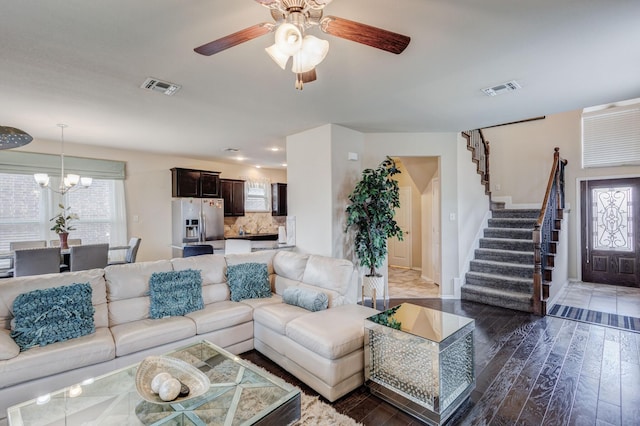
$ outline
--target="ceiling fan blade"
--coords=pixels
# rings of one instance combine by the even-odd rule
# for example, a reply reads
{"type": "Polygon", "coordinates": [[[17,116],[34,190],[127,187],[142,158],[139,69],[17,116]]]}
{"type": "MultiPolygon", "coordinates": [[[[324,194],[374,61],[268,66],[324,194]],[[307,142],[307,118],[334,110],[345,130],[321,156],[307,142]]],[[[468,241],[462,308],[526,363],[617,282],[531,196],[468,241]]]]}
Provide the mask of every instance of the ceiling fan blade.
{"type": "Polygon", "coordinates": [[[227,49],[261,36],[270,32],[275,28],[275,25],[271,23],[261,23],[244,29],[198,47],[193,50],[200,54],[208,56],[215,54],[227,49]]]}
{"type": "Polygon", "coordinates": [[[410,41],[410,37],[382,29],[353,21],[333,16],[328,16],[321,20],[320,27],[324,32],[335,36],[397,54],[402,53],[408,45],[410,41]]]}

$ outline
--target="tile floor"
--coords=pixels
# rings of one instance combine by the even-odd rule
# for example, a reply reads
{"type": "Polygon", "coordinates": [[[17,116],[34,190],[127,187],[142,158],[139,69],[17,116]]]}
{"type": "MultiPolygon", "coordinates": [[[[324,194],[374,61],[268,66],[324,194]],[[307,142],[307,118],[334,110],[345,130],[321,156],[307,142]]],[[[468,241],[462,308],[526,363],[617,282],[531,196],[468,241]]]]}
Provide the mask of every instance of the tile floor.
{"type": "Polygon", "coordinates": [[[388,271],[389,277],[389,298],[438,298],[440,295],[440,289],[438,285],[432,282],[422,279],[420,271],[394,267],[389,267],[388,271]]]}
{"type": "Polygon", "coordinates": [[[598,284],[575,281],[570,281],[557,298],[556,303],[562,305],[588,309],[590,310],[615,314],[640,318],[640,289],[627,287],[602,284],[598,284]]]}

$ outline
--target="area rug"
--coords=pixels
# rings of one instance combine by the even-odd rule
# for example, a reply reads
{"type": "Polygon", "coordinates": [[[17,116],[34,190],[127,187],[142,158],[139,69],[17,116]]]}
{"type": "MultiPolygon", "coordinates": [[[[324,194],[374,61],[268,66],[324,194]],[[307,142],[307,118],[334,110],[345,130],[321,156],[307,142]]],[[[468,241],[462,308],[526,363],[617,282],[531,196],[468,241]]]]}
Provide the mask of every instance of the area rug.
{"type": "MultiPolygon", "coordinates": [[[[332,406],[322,401],[316,396],[312,396],[300,391],[301,395],[301,416],[300,420],[291,424],[291,426],[364,426],[357,422],[353,419],[336,411],[332,406]]],[[[261,367],[245,359],[244,361],[250,364],[255,368],[269,374],[273,374],[261,367]]]]}
{"type": "Polygon", "coordinates": [[[339,413],[330,405],[320,401],[318,397],[310,396],[301,391],[301,419],[292,425],[297,426],[325,426],[329,425],[334,426],[362,426],[350,417],[339,413]]]}
{"type": "Polygon", "coordinates": [[[602,312],[587,309],[568,306],[556,304],[549,310],[548,315],[561,318],[599,325],[620,329],[633,332],[640,333],[640,318],[602,312]]]}

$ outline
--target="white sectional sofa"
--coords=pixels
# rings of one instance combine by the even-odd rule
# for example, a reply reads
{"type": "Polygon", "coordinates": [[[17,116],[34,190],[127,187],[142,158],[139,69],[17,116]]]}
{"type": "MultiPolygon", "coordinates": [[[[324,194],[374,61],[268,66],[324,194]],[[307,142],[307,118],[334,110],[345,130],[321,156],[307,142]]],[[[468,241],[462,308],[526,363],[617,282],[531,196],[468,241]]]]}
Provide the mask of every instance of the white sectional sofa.
{"type": "Polygon", "coordinates": [[[356,274],[352,263],[344,260],[284,251],[262,251],[249,254],[229,255],[209,255],[112,266],[86,271],[15,278],[0,280],[0,418],[4,417],[9,406],[110,371],[133,364],[152,354],[158,355],[177,347],[201,340],[207,340],[237,354],[256,349],[296,376],[331,402],[363,384],[363,345],[364,319],[378,312],[356,304],[357,294],[356,274]],[[21,353],[10,335],[13,317],[13,302],[18,295],[34,290],[58,287],[75,283],[90,283],[92,290],[95,333],[61,342],[30,348],[21,353]],[[154,272],[182,271],[188,269],[201,270],[204,308],[183,315],[156,319],[150,319],[149,279],[154,272]],[[226,267],[248,262],[267,264],[272,293],[269,297],[231,301],[226,267]],[[328,297],[328,309],[314,312],[283,302],[282,295],[288,287],[299,287],[325,293],[328,297]]]}

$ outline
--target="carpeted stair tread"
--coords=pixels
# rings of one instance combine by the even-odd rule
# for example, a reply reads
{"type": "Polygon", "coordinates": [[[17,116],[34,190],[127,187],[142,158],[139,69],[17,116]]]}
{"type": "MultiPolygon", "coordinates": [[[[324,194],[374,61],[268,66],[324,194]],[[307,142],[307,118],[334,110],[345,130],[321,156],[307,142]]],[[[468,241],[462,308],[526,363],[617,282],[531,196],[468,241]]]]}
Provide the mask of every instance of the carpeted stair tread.
{"type": "Polygon", "coordinates": [[[493,218],[488,220],[488,224],[490,228],[524,228],[533,230],[536,223],[536,219],[524,218],[499,218],[495,219],[493,218]]]}
{"type": "Polygon", "coordinates": [[[477,286],[469,284],[462,287],[462,295],[463,299],[480,303],[512,309],[527,312],[532,312],[532,298],[531,294],[501,290],[492,288],[477,286]]]}
{"type": "Polygon", "coordinates": [[[524,278],[533,279],[534,265],[532,264],[513,263],[498,261],[473,259],[470,264],[470,270],[474,272],[478,272],[504,276],[507,277],[524,278]]]}
{"type": "Polygon", "coordinates": [[[539,215],[540,211],[539,209],[498,209],[492,211],[492,218],[532,218],[537,220],[539,215]]]}
{"type": "Polygon", "coordinates": [[[523,252],[528,251],[533,252],[534,248],[532,239],[526,240],[520,239],[498,238],[481,238],[479,242],[480,248],[510,250],[518,251],[523,252]]]}
{"type": "Polygon", "coordinates": [[[485,260],[500,261],[510,263],[516,263],[529,264],[533,265],[534,257],[533,250],[527,251],[520,251],[499,249],[487,248],[479,248],[475,250],[475,259],[480,260],[485,260]]]}
{"type": "Polygon", "coordinates": [[[484,237],[489,238],[500,238],[511,239],[528,240],[532,240],[532,229],[510,228],[485,228],[484,233],[484,237]]]}
{"type": "Polygon", "coordinates": [[[531,294],[533,285],[533,278],[513,277],[483,272],[470,271],[466,273],[465,278],[466,285],[474,285],[479,287],[490,288],[507,291],[519,292],[531,294]]]}

